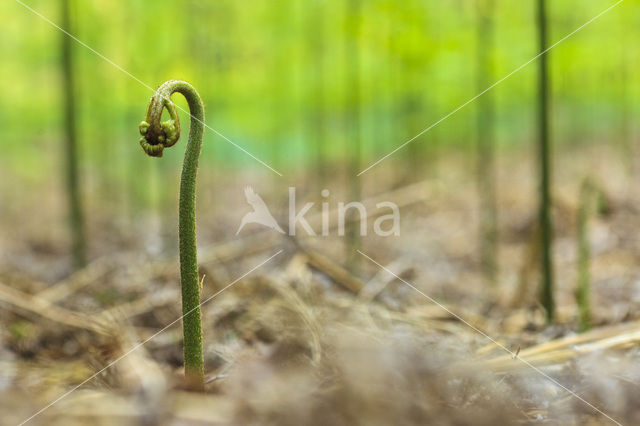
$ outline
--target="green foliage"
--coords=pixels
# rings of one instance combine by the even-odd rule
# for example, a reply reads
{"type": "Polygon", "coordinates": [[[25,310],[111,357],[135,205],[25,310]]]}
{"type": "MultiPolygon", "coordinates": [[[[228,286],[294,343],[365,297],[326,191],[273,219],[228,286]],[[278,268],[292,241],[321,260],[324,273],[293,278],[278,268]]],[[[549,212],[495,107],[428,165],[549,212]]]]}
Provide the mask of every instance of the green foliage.
{"type": "Polygon", "coordinates": [[[16,321],[11,323],[9,327],[9,331],[13,339],[17,341],[21,341],[30,338],[33,334],[35,330],[33,324],[27,321],[16,321]]]}
{"type": "MultiPolygon", "coordinates": [[[[250,7],[233,0],[208,2],[156,0],[136,0],[128,2],[76,2],[73,12],[76,36],[147,84],[176,76],[194,83],[216,113],[212,126],[270,164],[286,145],[287,159],[281,158],[283,171],[305,161],[313,164],[315,153],[314,135],[307,131],[315,119],[309,112],[317,95],[316,56],[307,33],[309,8],[322,17],[324,151],[328,159],[344,159],[343,141],[347,138],[345,91],[345,0],[255,0],[250,7]]],[[[364,158],[375,159],[391,150],[478,93],[474,75],[475,41],[475,1],[459,0],[451,2],[370,0],[361,2],[361,120],[364,158]],[[408,113],[400,108],[410,94],[418,100],[408,113]]],[[[624,27],[630,40],[637,36],[633,23],[640,14],[640,4],[627,1],[551,51],[552,99],[558,119],[553,123],[557,143],[585,142],[618,130],[624,92],[630,100],[640,96],[638,79],[621,79],[621,70],[638,68],[638,57],[618,41],[624,27]]],[[[9,163],[20,176],[48,168],[55,154],[37,149],[49,139],[59,138],[62,114],[59,105],[58,42],[56,30],[14,2],[0,2],[0,15],[4,17],[4,41],[0,46],[0,80],[12,82],[4,88],[0,108],[5,154],[23,159],[31,167],[17,167],[9,163]]],[[[79,142],[89,169],[105,175],[116,187],[127,182],[128,169],[150,173],[152,166],[135,157],[127,138],[129,124],[138,113],[138,100],[150,90],[85,49],[76,44],[79,142]],[[105,161],[105,156],[112,159],[122,156],[129,162],[105,161]]],[[[535,62],[493,89],[496,104],[496,140],[500,145],[523,146],[535,136],[534,111],[536,67],[535,62]]],[[[534,8],[517,2],[500,2],[495,8],[495,44],[491,51],[494,82],[537,54],[534,8]]],[[[555,42],[603,10],[603,0],[583,0],[578,8],[567,2],[548,2],[549,43],[555,42]]],[[[440,147],[473,147],[473,103],[416,141],[422,148],[434,143],[434,134],[440,147]]],[[[256,164],[229,144],[221,141],[201,160],[226,164],[256,164]]],[[[34,0],[28,4],[60,24],[57,2],[34,0]]],[[[631,116],[638,113],[636,104],[630,103],[631,116]]],[[[207,141],[217,137],[211,132],[205,132],[207,141]]]]}

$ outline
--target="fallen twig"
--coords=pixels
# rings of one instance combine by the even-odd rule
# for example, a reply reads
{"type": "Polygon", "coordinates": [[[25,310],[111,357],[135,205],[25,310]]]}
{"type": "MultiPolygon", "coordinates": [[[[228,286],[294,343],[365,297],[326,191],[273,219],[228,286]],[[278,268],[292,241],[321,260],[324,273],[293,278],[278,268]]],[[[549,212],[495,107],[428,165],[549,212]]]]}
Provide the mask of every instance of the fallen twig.
{"type": "Polygon", "coordinates": [[[32,295],[19,291],[0,283],[0,301],[4,302],[13,310],[17,312],[27,312],[50,321],[73,327],[91,331],[99,334],[106,335],[110,334],[106,325],[90,317],[55,306],[48,301],[32,295]]]}

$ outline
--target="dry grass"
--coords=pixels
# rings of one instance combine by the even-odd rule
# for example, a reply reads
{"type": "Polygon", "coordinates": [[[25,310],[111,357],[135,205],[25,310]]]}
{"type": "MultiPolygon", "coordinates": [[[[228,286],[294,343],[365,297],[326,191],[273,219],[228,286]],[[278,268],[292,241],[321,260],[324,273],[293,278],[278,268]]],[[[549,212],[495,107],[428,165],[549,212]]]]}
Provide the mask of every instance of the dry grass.
{"type": "MultiPolygon", "coordinates": [[[[524,188],[533,187],[526,170],[505,163],[500,170],[510,178],[501,180],[501,280],[494,288],[482,283],[474,241],[476,217],[472,182],[467,182],[463,164],[443,164],[448,173],[437,180],[375,192],[373,182],[366,182],[367,192],[403,206],[402,236],[394,239],[365,238],[363,251],[519,356],[515,358],[455,317],[363,258],[357,276],[346,271],[340,238],[290,240],[266,231],[232,239],[242,202],[241,191],[225,205],[236,214],[213,211],[198,221],[202,229],[230,229],[228,243],[205,243],[227,239],[205,233],[200,259],[204,280],[203,301],[280,249],[284,253],[203,305],[207,390],[203,395],[181,391],[181,332],[179,323],[158,335],[33,419],[33,424],[318,424],[522,424],[540,422],[555,424],[598,424],[610,421],[526,364],[523,359],[622,423],[640,424],[638,284],[635,272],[640,256],[640,219],[624,175],[611,174],[615,160],[596,152],[595,159],[610,161],[605,187],[612,204],[612,214],[593,223],[594,331],[575,335],[576,310],[572,294],[575,285],[573,227],[577,190],[588,154],[570,161],[558,176],[555,213],[559,324],[548,328],[535,298],[536,275],[529,254],[535,204],[524,188]]],[[[89,267],[59,280],[42,265],[65,261],[55,232],[30,245],[35,237],[16,234],[17,243],[3,259],[0,269],[0,408],[2,425],[19,423],[129,351],[180,315],[177,263],[172,254],[162,258],[134,244],[113,251],[106,242],[89,267]]],[[[112,232],[94,225],[94,234],[112,232]]],[[[2,236],[12,235],[6,222],[2,236]]]]}

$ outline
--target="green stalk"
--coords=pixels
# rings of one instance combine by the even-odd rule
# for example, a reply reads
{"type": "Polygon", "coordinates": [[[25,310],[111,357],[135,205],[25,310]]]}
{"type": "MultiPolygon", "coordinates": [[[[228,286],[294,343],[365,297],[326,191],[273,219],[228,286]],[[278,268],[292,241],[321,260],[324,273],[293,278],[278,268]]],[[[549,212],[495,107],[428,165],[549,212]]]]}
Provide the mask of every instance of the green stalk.
{"type": "Polygon", "coordinates": [[[607,215],[609,207],[603,190],[588,178],[585,178],[580,189],[579,202],[577,218],[577,255],[578,277],[577,286],[575,295],[579,313],[579,322],[578,327],[580,332],[589,330],[592,326],[591,291],[591,278],[590,273],[591,253],[589,241],[589,219],[595,213],[599,215],[607,215]]]}
{"type": "MultiPolygon", "coordinates": [[[[356,176],[360,170],[362,149],[361,132],[361,117],[360,68],[361,64],[360,49],[360,42],[362,26],[362,9],[361,0],[350,0],[346,5],[346,22],[345,35],[347,39],[345,52],[346,82],[349,88],[346,92],[347,123],[348,147],[348,184],[351,200],[361,200],[361,179],[356,176]]],[[[359,222],[353,219],[346,229],[347,239],[347,258],[348,268],[352,273],[357,275],[361,256],[356,253],[362,245],[359,222]]],[[[351,218],[355,218],[353,211],[351,218]]]]}
{"type": "MultiPolygon", "coordinates": [[[[476,171],[478,179],[479,217],[479,244],[482,270],[485,281],[492,285],[496,284],[498,273],[498,228],[497,213],[498,209],[496,184],[495,135],[495,101],[492,94],[488,93],[478,99],[477,128],[477,158],[476,171]]],[[[476,49],[477,65],[476,80],[478,88],[481,92],[492,83],[492,69],[494,41],[494,0],[479,0],[477,6],[477,44],[476,49]]]]}
{"type": "MultiPolygon", "coordinates": [[[[551,215],[551,170],[551,159],[549,129],[549,81],[547,59],[547,53],[540,55],[539,62],[539,103],[538,107],[539,119],[539,156],[540,178],[540,198],[539,215],[541,238],[541,261],[542,283],[541,302],[546,311],[548,322],[554,322],[555,312],[552,247],[553,231],[551,215]]],[[[539,34],[539,48],[542,53],[547,48],[546,0],[538,0],[537,14],[539,34]]]]}
{"type": "Polygon", "coordinates": [[[309,117],[311,122],[310,131],[313,136],[314,150],[314,161],[316,176],[316,184],[318,193],[325,188],[327,174],[326,149],[325,145],[326,141],[325,102],[325,80],[324,76],[325,48],[325,11],[324,2],[320,0],[316,0],[313,8],[309,8],[308,20],[307,25],[310,48],[313,53],[313,92],[311,100],[312,107],[309,117]]]}
{"type": "MultiPolygon", "coordinates": [[[[76,111],[75,95],[74,91],[75,83],[75,76],[73,64],[72,39],[63,33],[61,41],[62,45],[61,65],[63,74],[64,120],[65,142],[64,150],[65,154],[65,167],[69,214],[72,238],[72,248],[74,267],[78,269],[84,267],[87,261],[86,248],[85,223],[79,184],[79,174],[76,111]]],[[[61,0],[61,19],[62,27],[67,31],[73,32],[71,25],[71,9],[70,0],[61,0]]]]}
{"type": "Polygon", "coordinates": [[[190,131],[184,159],[180,185],[179,210],[179,238],[183,320],[185,376],[188,386],[193,389],[202,390],[204,386],[203,381],[204,369],[203,365],[202,332],[200,304],[200,287],[198,271],[195,224],[196,178],[204,128],[204,106],[198,93],[188,82],[172,80],[163,84],[152,97],[147,110],[146,120],[140,124],[140,132],[143,137],[140,141],[141,146],[148,155],[161,158],[164,147],[172,147],[180,138],[180,124],[176,107],[170,99],[171,95],[176,92],[181,93],[187,100],[191,116],[190,131]],[[169,121],[161,122],[163,111],[166,107],[170,117],[169,121]]]}
{"type": "Polygon", "coordinates": [[[579,313],[579,331],[585,331],[591,328],[592,321],[590,297],[590,287],[591,283],[590,274],[590,250],[588,232],[588,225],[590,197],[593,188],[589,180],[585,180],[581,186],[577,222],[577,247],[578,281],[575,295],[579,313]]]}

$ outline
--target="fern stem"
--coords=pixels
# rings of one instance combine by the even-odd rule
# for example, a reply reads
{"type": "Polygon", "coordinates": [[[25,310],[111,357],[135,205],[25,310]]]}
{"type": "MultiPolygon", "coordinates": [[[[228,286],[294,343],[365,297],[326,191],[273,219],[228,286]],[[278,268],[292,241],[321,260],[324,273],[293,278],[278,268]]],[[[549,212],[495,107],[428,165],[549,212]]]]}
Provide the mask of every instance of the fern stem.
{"type": "MultiPolygon", "coordinates": [[[[542,54],[539,59],[539,103],[538,107],[539,119],[539,146],[540,198],[539,215],[541,238],[541,261],[542,283],[541,302],[545,309],[548,323],[554,322],[555,315],[554,282],[553,269],[553,228],[551,214],[551,151],[549,129],[549,86],[548,59],[547,54],[542,54]]],[[[546,0],[537,0],[537,10],[539,45],[540,51],[544,52],[548,47],[547,36],[546,0]]]]}
{"type": "MultiPolygon", "coordinates": [[[[61,66],[63,77],[63,99],[65,142],[64,147],[65,167],[68,204],[72,241],[72,251],[74,268],[79,269],[85,266],[87,262],[85,223],[81,191],[79,182],[80,172],[79,168],[76,113],[75,80],[73,48],[71,38],[64,33],[61,40],[62,44],[61,66]]],[[[62,27],[67,31],[72,31],[71,7],[70,0],[61,0],[61,7],[62,27]]]]}
{"type": "Polygon", "coordinates": [[[576,225],[577,253],[577,264],[578,268],[577,285],[575,293],[576,301],[578,309],[578,328],[580,332],[589,330],[592,326],[591,279],[590,267],[591,261],[591,253],[589,233],[589,222],[591,217],[595,214],[603,216],[609,213],[609,204],[605,193],[601,186],[597,185],[589,178],[585,178],[582,183],[580,190],[576,225]]]}
{"type": "Polygon", "coordinates": [[[176,92],[181,93],[187,100],[191,116],[190,131],[184,159],[180,185],[179,210],[179,238],[182,297],[185,375],[188,387],[202,391],[204,370],[203,363],[201,315],[200,308],[200,286],[198,272],[195,219],[196,187],[196,179],[204,127],[204,106],[198,93],[188,82],[172,80],[165,83],[159,88],[151,99],[147,112],[146,120],[140,124],[140,132],[143,137],[140,141],[141,146],[148,155],[155,157],[161,157],[164,148],[174,145],[180,137],[180,124],[176,107],[170,99],[171,95],[176,92]],[[161,122],[163,111],[166,107],[170,117],[169,121],[161,122]]]}
{"type": "Polygon", "coordinates": [[[593,188],[589,180],[585,180],[582,185],[580,191],[579,203],[577,221],[577,251],[578,279],[576,291],[575,295],[579,313],[579,331],[585,331],[591,328],[592,320],[591,314],[590,291],[591,284],[590,269],[590,260],[591,256],[589,242],[588,224],[590,209],[590,199],[593,188]]]}

